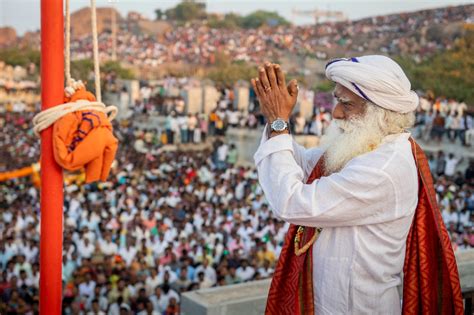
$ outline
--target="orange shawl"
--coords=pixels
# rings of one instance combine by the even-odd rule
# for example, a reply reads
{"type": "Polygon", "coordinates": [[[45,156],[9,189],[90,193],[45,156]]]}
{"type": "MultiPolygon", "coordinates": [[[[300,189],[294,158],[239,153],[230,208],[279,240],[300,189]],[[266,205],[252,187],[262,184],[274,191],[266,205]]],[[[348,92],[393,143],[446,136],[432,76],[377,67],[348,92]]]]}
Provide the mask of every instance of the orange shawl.
{"type": "MultiPolygon", "coordinates": [[[[419,184],[418,203],[411,228],[407,237],[405,263],[404,261],[403,303],[402,310],[403,314],[463,314],[463,303],[457,267],[449,237],[438,207],[432,179],[427,160],[421,148],[410,138],[413,153],[418,170],[419,184]]],[[[312,276],[312,245],[306,253],[299,256],[294,255],[294,240],[298,227],[292,224],[287,233],[284,245],[274,274],[269,293],[266,308],[266,314],[314,314],[314,302],[312,276]]],[[[323,161],[321,157],[309,177],[308,184],[321,177],[323,172],[323,161]]],[[[302,243],[304,244],[315,234],[315,228],[305,228],[302,243]]]]}

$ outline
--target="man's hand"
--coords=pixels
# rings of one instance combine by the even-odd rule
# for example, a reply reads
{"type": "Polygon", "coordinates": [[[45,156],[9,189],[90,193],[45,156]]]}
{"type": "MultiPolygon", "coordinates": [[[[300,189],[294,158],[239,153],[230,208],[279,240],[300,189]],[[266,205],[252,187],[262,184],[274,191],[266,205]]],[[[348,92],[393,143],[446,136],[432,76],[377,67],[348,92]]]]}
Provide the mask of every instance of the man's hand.
{"type": "Polygon", "coordinates": [[[267,62],[264,66],[259,67],[259,77],[251,80],[251,83],[260,103],[262,113],[270,123],[278,118],[288,121],[296,103],[298,93],[298,89],[296,80],[292,80],[286,87],[285,77],[281,69],[280,65],[267,62]]]}

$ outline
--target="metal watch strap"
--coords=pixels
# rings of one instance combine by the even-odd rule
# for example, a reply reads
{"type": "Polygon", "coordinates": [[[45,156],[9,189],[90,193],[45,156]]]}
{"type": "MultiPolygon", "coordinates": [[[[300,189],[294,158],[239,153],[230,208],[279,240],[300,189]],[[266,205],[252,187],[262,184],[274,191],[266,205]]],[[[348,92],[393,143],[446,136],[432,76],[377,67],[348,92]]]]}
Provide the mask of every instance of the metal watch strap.
{"type": "Polygon", "coordinates": [[[272,129],[271,124],[269,121],[267,124],[267,138],[270,138],[272,132],[279,133],[285,133],[285,130],[288,130],[288,134],[291,134],[290,124],[289,121],[285,121],[287,124],[287,128],[284,130],[280,132],[277,131],[272,129]]]}

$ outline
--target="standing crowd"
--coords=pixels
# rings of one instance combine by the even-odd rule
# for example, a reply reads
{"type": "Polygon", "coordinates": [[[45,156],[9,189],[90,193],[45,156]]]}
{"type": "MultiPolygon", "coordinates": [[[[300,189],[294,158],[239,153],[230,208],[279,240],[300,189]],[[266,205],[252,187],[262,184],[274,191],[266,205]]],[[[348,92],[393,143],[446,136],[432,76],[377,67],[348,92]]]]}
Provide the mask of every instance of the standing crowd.
{"type": "MultiPolygon", "coordinates": [[[[179,314],[180,293],[191,290],[219,286],[266,278],[271,276],[288,225],[274,218],[263,197],[254,169],[235,165],[238,153],[234,145],[216,141],[213,150],[198,152],[164,152],[157,156],[137,152],[132,145],[137,131],[134,127],[120,128],[116,126],[115,133],[122,143],[108,182],[84,185],[80,176],[66,176],[64,216],[63,283],[63,309],[66,314],[179,314]]],[[[0,221],[0,262],[2,271],[0,281],[0,313],[35,313],[38,307],[39,253],[39,190],[31,184],[29,178],[25,177],[2,183],[0,197],[1,216],[0,221]]],[[[16,166],[9,162],[16,153],[12,149],[39,142],[28,131],[31,127],[21,122],[21,113],[3,113],[0,120],[4,131],[0,140],[2,159],[0,172],[16,166]],[[18,135],[28,140],[21,143],[18,135]]],[[[39,159],[39,146],[29,146],[35,154],[21,162],[27,164],[39,159]]]]}
{"type": "Polygon", "coordinates": [[[444,139],[454,143],[458,140],[461,145],[466,146],[471,146],[474,142],[474,127],[473,112],[468,112],[468,106],[463,102],[459,102],[455,100],[440,97],[435,99],[430,97],[426,98],[420,98],[420,106],[416,114],[416,121],[414,133],[416,137],[426,141],[435,141],[439,143],[444,139]]]}
{"type": "MultiPolygon", "coordinates": [[[[116,127],[114,132],[120,140],[121,146],[108,182],[84,185],[80,176],[66,177],[64,216],[63,285],[63,305],[65,314],[179,314],[181,294],[186,291],[226,285],[271,277],[288,225],[273,217],[258,183],[255,169],[236,165],[238,152],[235,146],[216,139],[212,150],[192,152],[163,152],[159,155],[141,154],[131,144],[141,132],[132,126],[116,127]]],[[[39,190],[31,184],[28,177],[1,183],[0,200],[1,214],[0,223],[0,263],[2,270],[0,280],[1,314],[36,313],[38,306],[39,262],[39,190]]],[[[443,217],[452,236],[453,246],[456,251],[474,247],[473,215],[474,211],[474,163],[470,163],[467,170],[461,171],[457,167],[461,161],[453,155],[430,156],[430,165],[436,178],[436,189],[443,217]]],[[[16,167],[14,160],[26,164],[38,160],[39,146],[22,114],[4,112],[0,117],[3,132],[0,139],[1,155],[0,172],[16,167]]]]}
{"type": "MultiPolygon", "coordinates": [[[[172,21],[166,21],[167,26],[157,26],[158,34],[149,34],[149,31],[139,33],[141,20],[126,18],[120,19],[116,51],[118,59],[135,66],[146,68],[155,67],[165,64],[182,62],[187,64],[214,65],[220,54],[226,55],[230,60],[245,61],[259,64],[267,60],[277,60],[287,55],[309,56],[324,59],[335,54],[349,55],[354,53],[373,52],[395,55],[409,55],[418,60],[453,46],[457,36],[439,36],[440,32],[456,23],[472,23],[474,9],[472,5],[455,6],[352,20],[332,21],[300,26],[292,25],[276,25],[271,27],[251,28],[212,28],[207,20],[190,22],[182,25],[172,21]]],[[[75,39],[72,44],[72,53],[75,58],[81,59],[92,58],[92,37],[88,35],[75,39]]],[[[104,58],[109,58],[108,54],[112,49],[112,37],[110,32],[102,32],[99,37],[99,50],[104,58]]],[[[40,39],[30,40],[38,44],[40,39]]],[[[39,33],[31,35],[40,37],[39,33]]]]}
{"type": "MultiPolygon", "coordinates": [[[[179,80],[171,79],[157,90],[142,84],[140,100],[133,108],[132,115],[119,123],[114,121],[114,132],[121,143],[108,182],[85,185],[81,174],[65,174],[63,274],[63,308],[65,314],[180,314],[181,293],[202,288],[216,287],[271,277],[280,252],[288,225],[274,217],[259,186],[255,168],[238,166],[239,148],[224,139],[229,127],[256,129],[265,123],[259,113],[254,94],[250,93],[250,109],[248,113],[234,110],[232,89],[223,89],[210,114],[187,113],[186,104],[179,91],[182,86],[179,80]],[[205,141],[211,145],[199,151],[172,151],[160,150],[168,143],[198,143],[205,141]],[[157,112],[161,122],[158,126],[146,127],[149,113],[157,112]]],[[[40,216],[38,187],[33,184],[29,176],[0,183],[0,314],[34,314],[38,313],[40,216]]],[[[474,247],[474,164],[471,160],[467,169],[461,167],[463,160],[454,154],[440,152],[429,156],[430,167],[434,175],[438,201],[456,252],[474,247]]],[[[0,173],[20,169],[39,161],[40,143],[32,131],[31,121],[39,106],[36,86],[0,86],[0,173]]],[[[472,144],[472,116],[462,102],[427,97],[422,100],[413,134],[424,141],[452,140],[467,146],[472,144]]],[[[292,117],[291,127],[294,134],[323,135],[332,118],[329,110],[319,107],[309,121],[299,112],[292,117]]],[[[125,102],[128,93],[122,89],[121,96],[125,102]]]]}

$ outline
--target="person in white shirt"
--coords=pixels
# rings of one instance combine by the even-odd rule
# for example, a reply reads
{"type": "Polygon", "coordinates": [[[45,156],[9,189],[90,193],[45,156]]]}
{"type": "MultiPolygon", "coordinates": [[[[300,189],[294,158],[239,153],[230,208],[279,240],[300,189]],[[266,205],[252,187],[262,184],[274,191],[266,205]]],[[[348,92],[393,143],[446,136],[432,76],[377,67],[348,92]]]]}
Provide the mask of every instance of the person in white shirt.
{"type": "Polygon", "coordinates": [[[255,269],[252,267],[248,265],[248,261],[245,259],[244,258],[241,262],[241,266],[236,269],[236,275],[244,281],[248,281],[252,279],[255,274],[255,269]]]}
{"type": "Polygon", "coordinates": [[[181,143],[187,143],[188,141],[188,116],[184,115],[180,116],[179,116],[177,120],[179,125],[181,137],[181,143]]]}
{"type": "Polygon", "coordinates": [[[158,279],[160,284],[166,283],[167,282],[170,284],[175,282],[178,278],[177,274],[169,267],[171,266],[164,266],[160,271],[158,275],[158,279]]]}
{"type": "Polygon", "coordinates": [[[39,288],[39,263],[34,263],[32,267],[32,273],[30,277],[31,281],[33,287],[37,289],[39,288]]]}
{"type": "Polygon", "coordinates": [[[85,296],[90,297],[94,296],[95,286],[96,286],[96,282],[92,280],[91,275],[90,273],[86,273],[84,282],[82,282],[79,286],[79,293],[81,296],[85,296]]]}
{"type": "Polygon", "coordinates": [[[136,258],[137,250],[135,247],[133,247],[130,240],[127,240],[127,245],[123,247],[120,248],[118,254],[123,258],[126,263],[127,266],[130,266],[133,260],[136,258]]]}
{"type": "Polygon", "coordinates": [[[86,309],[93,311],[90,313],[94,315],[99,314],[103,314],[105,315],[104,311],[106,311],[109,305],[108,300],[105,296],[101,294],[101,287],[97,284],[94,289],[94,295],[89,297],[87,300],[86,305],[86,309]]]}
{"type": "Polygon", "coordinates": [[[227,110],[226,114],[228,118],[228,122],[230,126],[235,128],[236,127],[238,126],[240,118],[240,112],[238,111],[227,110]]]}
{"type": "Polygon", "coordinates": [[[28,275],[26,271],[22,269],[23,270],[20,270],[17,282],[17,287],[20,288],[24,285],[28,287],[32,286],[33,285],[33,281],[32,280],[28,275]]]}
{"type": "Polygon", "coordinates": [[[103,255],[110,256],[115,255],[118,251],[118,247],[116,243],[112,242],[111,234],[107,233],[104,238],[104,239],[99,242],[101,251],[105,254],[103,255]]]}
{"type": "MultiPolygon", "coordinates": [[[[5,245],[5,256],[10,257],[11,257],[18,254],[20,249],[19,250],[19,246],[12,240],[14,240],[13,237],[9,237],[7,238],[7,242],[5,245]]],[[[4,219],[6,215],[4,213],[4,219]]]]}
{"type": "Polygon", "coordinates": [[[144,85],[140,90],[140,95],[142,100],[145,105],[147,104],[151,96],[152,90],[148,85],[144,85]]]}
{"type": "Polygon", "coordinates": [[[197,127],[198,123],[198,120],[196,114],[193,114],[189,113],[188,116],[188,123],[187,121],[188,127],[188,141],[192,143],[193,142],[195,142],[195,131],[197,127]]]}
{"type": "Polygon", "coordinates": [[[130,96],[126,88],[127,87],[123,87],[120,94],[120,112],[124,114],[122,115],[127,115],[128,111],[129,111],[130,101],[130,96]]]}
{"type": "Polygon", "coordinates": [[[39,252],[39,250],[35,243],[36,242],[32,240],[28,240],[26,244],[23,248],[23,252],[26,258],[26,261],[34,261],[37,256],[39,252]]]}
{"type": "Polygon", "coordinates": [[[150,268],[150,270],[151,274],[146,278],[145,282],[145,286],[148,294],[151,295],[152,295],[156,287],[161,284],[160,278],[159,278],[157,270],[158,266],[157,268],[150,268]]]}
{"type": "Polygon", "coordinates": [[[462,227],[466,229],[470,224],[471,223],[471,219],[470,221],[471,214],[467,207],[464,207],[459,213],[459,223],[462,227]]]}
{"type": "Polygon", "coordinates": [[[217,165],[218,169],[224,169],[226,166],[226,161],[229,148],[227,144],[225,143],[221,143],[221,144],[217,149],[217,165]]]}
{"type": "Polygon", "coordinates": [[[195,273],[196,277],[201,272],[203,272],[205,276],[205,278],[209,281],[211,286],[215,284],[217,281],[217,275],[215,270],[211,265],[210,267],[208,259],[204,259],[202,265],[200,265],[196,268],[195,273]]]}
{"type": "Polygon", "coordinates": [[[269,261],[265,259],[262,267],[258,268],[258,272],[261,276],[263,278],[268,278],[273,274],[274,270],[274,269],[270,267],[270,263],[269,261]]]}
{"type": "Polygon", "coordinates": [[[465,113],[463,116],[463,118],[465,125],[465,140],[464,144],[467,146],[471,146],[474,142],[474,120],[472,116],[465,113]]]}
{"type": "Polygon", "coordinates": [[[306,122],[305,117],[300,113],[299,112],[295,119],[296,124],[295,127],[295,133],[298,134],[303,134],[306,122]]]}
{"type": "Polygon", "coordinates": [[[176,116],[176,114],[173,110],[166,118],[165,123],[165,128],[167,136],[167,143],[170,144],[174,144],[175,142],[178,138],[176,138],[180,131],[180,127],[179,122],[176,116]]]}
{"type": "Polygon", "coordinates": [[[154,311],[155,311],[160,314],[164,313],[168,305],[168,300],[163,294],[161,289],[158,285],[154,290],[154,294],[149,297],[150,301],[152,302],[154,311]]]}
{"type": "Polygon", "coordinates": [[[202,271],[196,273],[197,276],[195,282],[197,282],[199,284],[199,288],[202,289],[204,289],[209,288],[213,286],[212,282],[206,277],[204,272],[202,271]]]}
{"type": "Polygon", "coordinates": [[[164,254],[165,250],[169,245],[167,241],[164,238],[164,234],[162,233],[160,233],[158,237],[159,238],[155,240],[152,245],[152,250],[155,257],[160,257],[164,254]]]}
{"type": "Polygon", "coordinates": [[[445,221],[446,226],[450,226],[452,224],[456,227],[459,221],[459,217],[458,213],[455,208],[449,207],[451,208],[447,208],[442,212],[444,223],[445,221]]]}
{"type": "Polygon", "coordinates": [[[29,277],[29,274],[30,276],[32,271],[32,267],[31,265],[26,259],[25,255],[21,254],[17,256],[17,263],[16,263],[14,268],[14,272],[16,276],[19,276],[21,270],[25,270],[29,277]]]}
{"type": "Polygon", "coordinates": [[[81,258],[91,258],[93,251],[94,253],[95,248],[94,244],[91,243],[88,237],[85,237],[79,241],[78,244],[78,252],[81,258]]]}
{"type": "Polygon", "coordinates": [[[98,299],[92,299],[90,302],[89,312],[85,313],[88,315],[106,315],[106,313],[101,309],[100,304],[98,299]]]}
{"type": "Polygon", "coordinates": [[[163,284],[165,285],[162,285],[161,289],[157,287],[155,292],[158,298],[159,299],[152,299],[152,303],[155,305],[159,305],[160,306],[154,309],[156,309],[162,307],[166,310],[169,304],[170,299],[174,298],[178,303],[180,300],[179,294],[174,290],[167,284],[163,284]],[[159,302],[156,304],[154,303],[159,302]]]}
{"type": "MultiPolygon", "coordinates": [[[[337,83],[333,93],[337,101],[333,111],[334,120],[322,142],[322,148],[305,149],[297,144],[289,134],[288,122],[296,102],[298,91],[295,79],[286,87],[284,75],[279,65],[268,63],[259,68],[259,77],[250,81],[259,99],[262,112],[269,122],[264,131],[261,143],[254,156],[260,183],[271,208],[277,217],[299,227],[294,242],[290,241],[280,257],[290,260],[309,251],[312,258],[308,264],[312,270],[308,282],[312,290],[311,298],[305,298],[291,288],[298,288],[298,276],[282,274],[289,268],[276,269],[267,304],[267,313],[282,308],[282,313],[299,311],[298,297],[304,298],[304,308],[313,309],[315,314],[401,314],[401,301],[397,286],[402,283],[401,274],[404,264],[407,238],[418,203],[418,171],[407,130],[414,124],[414,111],[418,105],[418,96],[410,88],[410,83],[403,71],[393,60],[384,56],[365,56],[356,58],[335,59],[326,65],[326,76],[337,83]],[[324,154],[324,161],[315,169],[323,175],[307,183],[316,164],[324,154]],[[304,230],[313,227],[322,228],[308,238],[304,238],[304,230]],[[274,279],[284,279],[290,288],[284,288],[285,284],[274,279]],[[294,292],[291,297],[279,292],[294,292]]],[[[452,293],[457,299],[462,301],[460,290],[452,293]]],[[[416,295],[411,301],[423,302],[416,295]]]]}
{"type": "Polygon", "coordinates": [[[461,162],[462,162],[462,158],[459,158],[455,157],[453,153],[450,153],[447,158],[445,167],[444,174],[451,177],[455,175],[457,165],[461,162]]]}

